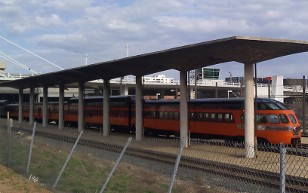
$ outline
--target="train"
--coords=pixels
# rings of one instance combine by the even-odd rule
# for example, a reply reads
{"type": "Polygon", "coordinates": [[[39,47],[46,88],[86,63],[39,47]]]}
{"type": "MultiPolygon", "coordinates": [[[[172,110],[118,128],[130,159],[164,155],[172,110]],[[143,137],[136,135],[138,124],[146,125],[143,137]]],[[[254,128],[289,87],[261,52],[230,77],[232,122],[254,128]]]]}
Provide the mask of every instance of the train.
{"type": "MultiPolygon", "coordinates": [[[[244,123],[245,119],[244,104],[245,102],[243,98],[216,98],[214,99],[192,99],[188,101],[188,128],[190,137],[194,137],[210,139],[220,139],[240,141],[244,141],[244,123]]],[[[255,106],[255,135],[259,143],[281,144],[280,143],[296,145],[301,143],[301,126],[293,110],[289,109],[285,104],[272,99],[262,98],[256,98],[254,102],[255,106]]],[[[157,135],[173,136],[179,136],[180,120],[180,109],[179,100],[175,99],[169,100],[143,100],[143,121],[144,135],[159,136],[157,135]]],[[[131,132],[135,132],[135,96],[110,96],[110,126],[114,131],[131,132]]],[[[84,99],[84,119],[86,128],[98,128],[103,126],[103,96],[86,96],[84,99]]],[[[66,126],[76,126],[78,118],[78,98],[72,98],[64,103],[64,121],[66,126]]],[[[48,105],[48,121],[58,123],[59,102],[50,102],[48,105]]],[[[2,114],[9,112],[11,118],[18,119],[18,104],[4,104],[2,114]]],[[[35,103],[34,108],[34,119],[39,122],[42,121],[42,103],[35,103]]],[[[29,104],[23,104],[23,119],[29,120],[29,104]]]]}

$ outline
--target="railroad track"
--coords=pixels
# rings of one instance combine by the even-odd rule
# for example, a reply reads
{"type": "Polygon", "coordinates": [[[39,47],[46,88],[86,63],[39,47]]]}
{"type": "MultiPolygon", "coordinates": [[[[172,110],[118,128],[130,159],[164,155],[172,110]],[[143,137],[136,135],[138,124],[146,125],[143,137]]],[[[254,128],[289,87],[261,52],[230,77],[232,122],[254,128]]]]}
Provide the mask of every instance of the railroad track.
{"type": "MultiPolygon", "coordinates": [[[[194,170],[201,171],[226,177],[233,179],[236,175],[236,179],[246,182],[249,182],[272,188],[279,189],[280,178],[279,174],[272,172],[262,171],[255,169],[238,166],[233,164],[221,163],[203,159],[190,157],[186,156],[182,156],[180,163],[180,166],[194,170]]],[[[176,155],[171,153],[159,152],[151,150],[134,147],[129,147],[125,153],[127,155],[149,160],[156,161],[172,165],[174,165],[176,159],[176,155]]],[[[289,192],[304,193],[308,193],[308,178],[303,178],[291,176],[286,176],[286,190],[289,192]]],[[[119,145],[105,143],[97,141],[86,139],[80,139],[79,144],[93,148],[103,149],[107,151],[120,153],[122,151],[123,147],[119,145]]],[[[63,140],[63,135],[61,135],[39,130],[41,131],[36,131],[36,135],[57,140],[63,140]]],[[[65,141],[69,143],[73,143],[76,141],[76,137],[65,136],[65,141]]],[[[30,134],[32,131],[28,129],[16,128],[12,128],[16,131],[21,131],[30,134]]]]}

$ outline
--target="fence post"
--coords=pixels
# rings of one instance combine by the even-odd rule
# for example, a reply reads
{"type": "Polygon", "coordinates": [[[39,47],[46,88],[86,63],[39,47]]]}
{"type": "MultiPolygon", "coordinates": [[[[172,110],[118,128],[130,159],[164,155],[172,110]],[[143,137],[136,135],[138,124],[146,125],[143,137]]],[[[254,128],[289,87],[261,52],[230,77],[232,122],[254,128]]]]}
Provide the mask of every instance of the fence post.
{"type": "Polygon", "coordinates": [[[26,173],[27,175],[29,173],[30,161],[31,161],[32,151],[34,139],[36,126],[36,122],[35,121],[33,128],[32,138],[31,141],[29,154],[27,166],[26,173]]]}
{"type": "Polygon", "coordinates": [[[84,131],[82,130],[79,135],[76,141],[69,154],[68,157],[65,162],[59,174],[59,175],[56,180],[52,188],[54,190],[57,185],[57,184],[61,177],[72,155],[75,150],[76,147],[84,131]]]}
{"type": "Polygon", "coordinates": [[[185,146],[185,142],[182,140],[181,139],[179,151],[177,157],[173,172],[171,181],[169,187],[168,193],[171,193],[172,191],[173,186],[175,181],[175,179],[179,165],[183,150],[184,146],[185,146]]]}
{"type": "Polygon", "coordinates": [[[10,119],[9,112],[7,112],[7,132],[8,138],[7,136],[8,140],[8,149],[6,150],[8,150],[7,154],[8,152],[7,163],[8,167],[12,166],[11,165],[11,151],[12,147],[11,149],[12,143],[11,134],[12,120],[10,119]]]}
{"type": "Polygon", "coordinates": [[[101,190],[100,193],[103,193],[105,190],[115,170],[120,162],[120,161],[122,158],[128,146],[132,140],[132,137],[129,137],[126,144],[125,145],[122,151],[115,164],[112,170],[108,176],[108,177],[101,190]]]}
{"type": "Polygon", "coordinates": [[[285,180],[286,170],[286,149],[285,144],[281,143],[280,146],[280,193],[285,193],[285,188],[286,184],[285,180]]]}

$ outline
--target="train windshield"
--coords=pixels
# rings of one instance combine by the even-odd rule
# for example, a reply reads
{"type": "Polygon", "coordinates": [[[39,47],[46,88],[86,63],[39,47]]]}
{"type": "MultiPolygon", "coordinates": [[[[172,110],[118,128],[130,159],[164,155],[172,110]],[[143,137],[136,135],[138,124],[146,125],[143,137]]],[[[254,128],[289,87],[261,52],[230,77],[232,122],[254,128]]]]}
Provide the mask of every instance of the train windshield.
{"type": "Polygon", "coordinates": [[[285,114],[281,114],[279,115],[282,122],[285,123],[289,123],[287,116],[285,114]]]}
{"type": "Polygon", "coordinates": [[[269,114],[265,116],[267,122],[271,123],[278,124],[280,121],[279,117],[275,114],[269,114]]]}
{"type": "MultiPolygon", "coordinates": [[[[287,117],[287,115],[283,114],[275,115],[277,114],[256,114],[255,117],[257,123],[270,123],[274,124],[283,123],[289,123],[289,121],[287,117]]],[[[295,123],[292,121],[295,121],[295,117],[292,115],[289,115],[292,122],[295,123]],[[290,117],[292,116],[292,118],[290,117]]],[[[244,115],[242,115],[242,121],[244,121],[244,115]]]]}
{"type": "Polygon", "coordinates": [[[290,114],[289,117],[292,123],[294,124],[298,123],[297,122],[295,118],[294,115],[290,114]]]}

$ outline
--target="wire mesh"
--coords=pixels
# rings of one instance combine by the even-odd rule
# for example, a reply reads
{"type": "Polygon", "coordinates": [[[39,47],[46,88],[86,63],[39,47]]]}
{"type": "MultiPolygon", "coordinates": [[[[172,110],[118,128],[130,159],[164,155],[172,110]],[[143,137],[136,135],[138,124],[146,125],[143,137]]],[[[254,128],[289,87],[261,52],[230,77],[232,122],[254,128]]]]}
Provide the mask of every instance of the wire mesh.
{"type": "MultiPolygon", "coordinates": [[[[280,145],[260,144],[254,146],[254,158],[246,158],[245,143],[217,140],[190,139],[189,147],[183,149],[172,192],[204,192],[208,193],[217,192],[235,193],[239,192],[264,193],[279,192],[281,175],[280,145]]],[[[119,165],[111,179],[105,192],[167,192],[171,181],[175,163],[180,145],[180,139],[161,137],[147,137],[140,141],[133,140],[126,151],[119,165]]],[[[135,136],[119,133],[111,133],[109,137],[104,137],[99,129],[86,129],[79,142],[75,151],[56,188],[56,192],[99,192],[122,150],[129,136],[135,136]]],[[[59,130],[56,124],[43,129],[38,122],[34,141],[29,173],[27,179],[31,175],[38,183],[51,188],[55,181],[65,161],[79,134],[77,129],[69,127],[59,130]]],[[[22,128],[15,121],[11,137],[7,137],[7,129],[6,120],[0,120],[0,161],[8,166],[8,141],[12,143],[11,156],[11,167],[20,174],[25,174],[33,127],[24,122],[22,128]]],[[[304,167],[308,164],[308,145],[299,146],[286,146],[285,165],[285,191],[299,193],[308,192],[308,167],[304,167]]]]}

